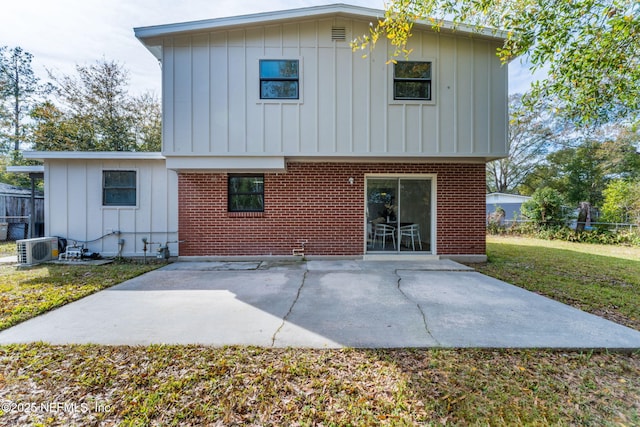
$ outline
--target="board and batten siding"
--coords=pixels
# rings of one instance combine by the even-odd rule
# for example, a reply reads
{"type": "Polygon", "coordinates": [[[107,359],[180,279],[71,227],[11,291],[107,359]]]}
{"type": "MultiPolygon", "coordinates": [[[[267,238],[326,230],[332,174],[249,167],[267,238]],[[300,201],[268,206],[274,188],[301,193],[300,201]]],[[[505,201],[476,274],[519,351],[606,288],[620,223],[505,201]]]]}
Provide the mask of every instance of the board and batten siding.
{"type": "Polygon", "coordinates": [[[411,60],[433,61],[433,103],[392,101],[392,66],[387,63],[389,48],[383,39],[372,52],[352,51],[347,40],[368,31],[368,20],[334,18],[225,29],[171,36],[163,39],[163,155],[168,156],[288,156],[455,157],[497,158],[507,155],[507,67],[501,64],[495,53],[500,41],[463,34],[416,30],[410,40],[411,60]],[[277,102],[259,99],[259,59],[300,59],[300,100],[277,102]],[[331,40],[331,27],[346,27],[346,42],[336,42],[331,40]]]}
{"type": "MultiPolygon", "coordinates": [[[[118,239],[124,239],[123,256],[144,256],[142,238],[146,237],[148,241],[162,243],[177,240],[178,219],[177,214],[177,173],[165,168],[165,160],[95,160],[91,159],[73,160],[61,160],[54,159],[45,161],[45,235],[62,237],[68,240],[68,244],[88,242],[85,247],[104,256],[112,256],[118,253],[118,239]],[[102,170],[135,170],[137,174],[137,207],[118,207],[102,206],[102,170]],[[121,231],[120,235],[111,235],[100,238],[115,231],[121,231]]],[[[177,255],[178,245],[173,242],[169,247],[172,255],[177,255]]],[[[153,245],[146,256],[154,256],[158,245],[153,245]]]]}

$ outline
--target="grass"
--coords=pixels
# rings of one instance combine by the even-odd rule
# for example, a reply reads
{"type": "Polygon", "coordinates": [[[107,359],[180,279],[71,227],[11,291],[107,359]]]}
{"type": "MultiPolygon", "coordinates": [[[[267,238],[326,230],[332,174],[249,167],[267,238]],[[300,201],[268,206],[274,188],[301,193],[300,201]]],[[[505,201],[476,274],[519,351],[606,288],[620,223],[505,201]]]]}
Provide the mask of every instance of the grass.
{"type": "Polygon", "coordinates": [[[112,347],[88,346],[52,346],[33,344],[0,347],[0,400],[8,411],[0,415],[0,424],[77,425],[262,425],[266,426],[299,425],[473,425],[511,426],[516,425],[637,425],[640,421],[640,355],[587,354],[518,350],[491,351],[469,350],[315,350],[232,347],[217,349],[195,346],[112,347]],[[70,409],[52,411],[45,406],[51,400],[70,409]],[[17,409],[18,402],[31,404],[36,409],[26,413],[17,409]]]}
{"type": "Polygon", "coordinates": [[[12,255],[16,255],[16,243],[13,241],[0,241],[0,257],[3,257],[12,255]]]}
{"type": "MultiPolygon", "coordinates": [[[[0,425],[114,425],[135,426],[158,425],[264,425],[334,425],[444,425],[541,426],[552,425],[619,426],[640,425],[640,353],[620,354],[535,350],[425,349],[353,350],[268,349],[249,347],[159,346],[137,347],[109,346],[56,346],[37,344],[0,346],[0,425]]],[[[640,250],[524,239],[489,238],[488,245],[489,263],[477,267],[486,273],[594,312],[601,312],[637,329],[640,250]]],[[[86,287],[87,293],[140,273],[134,265],[123,264],[95,270],[76,267],[43,266],[27,270],[0,270],[0,286],[11,281],[11,298],[24,298],[24,303],[14,303],[15,309],[25,306],[42,288],[47,295],[70,292],[66,287],[86,287]]]]}
{"type": "Polygon", "coordinates": [[[0,265],[0,330],[5,329],[18,323],[108,287],[156,268],[157,264],[140,264],[121,262],[105,266],[76,266],[44,264],[24,269],[18,269],[12,265],[0,265]]]}
{"type": "Polygon", "coordinates": [[[596,245],[522,238],[489,237],[487,247],[489,262],[482,266],[475,266],[478,271],[535,292],[636,329],[640,331],[640,248],[618,246],[596,245]]]}

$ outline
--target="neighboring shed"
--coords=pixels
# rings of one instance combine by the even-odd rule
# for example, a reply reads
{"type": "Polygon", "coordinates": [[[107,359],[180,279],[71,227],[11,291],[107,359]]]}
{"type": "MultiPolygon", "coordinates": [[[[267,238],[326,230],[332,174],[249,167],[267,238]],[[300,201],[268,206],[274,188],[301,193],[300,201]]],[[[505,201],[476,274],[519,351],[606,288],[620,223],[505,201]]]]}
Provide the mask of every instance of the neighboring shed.
{"type": "Polygon", "coordinates": [[[531,197],[504,193],[491,193],[486,195],[486,212],[487,216],[494,212],[498,206],[505,210],[505,215],[504,219],[510,221],[515,219],[518,220],[522,219],[521,210],[521,205],[526,201],[531,199],[531,197]]]}
{"type": "MultiPolygon", "coordinates": [[[[16,240],[26,238],[28,232],[29,216],[32,215],[31,208],[31,189],[21,188],[4,183],[0,183],[0,223],[9,223],[7,240],[16,240]]],[[[34,237],[40,235],[44,224],[44,197],[41,191],[35,192],[35,213],[34,219],[35,229],[34,237]]]]}

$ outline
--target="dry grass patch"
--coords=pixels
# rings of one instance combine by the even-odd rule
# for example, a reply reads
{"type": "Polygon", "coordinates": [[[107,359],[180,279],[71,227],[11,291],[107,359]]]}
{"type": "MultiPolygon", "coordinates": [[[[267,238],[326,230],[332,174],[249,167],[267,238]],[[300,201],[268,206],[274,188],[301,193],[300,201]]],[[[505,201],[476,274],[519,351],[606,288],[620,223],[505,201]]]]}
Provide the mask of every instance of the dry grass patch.
{"type": "Polygon", "coordinates": [[[217,348],[194,346],[109,347],[93,346],[54,346],[36,344],[0,347],[0,401],[5,409],[0,415],[0,424],[9,425],[236,425],[280,426],[285,425],[499,425],[637,425],[640,421],[640,355],[585,354],[539,351],[423,350],[323,350],[269,349],[233,347],[217,348]],[[47,402],[56,402],[67,409],[52,411],[47,409],[47,402]],[[31,404],[35,410],[29,412],[17,410],[17,403],[31,404]]]}

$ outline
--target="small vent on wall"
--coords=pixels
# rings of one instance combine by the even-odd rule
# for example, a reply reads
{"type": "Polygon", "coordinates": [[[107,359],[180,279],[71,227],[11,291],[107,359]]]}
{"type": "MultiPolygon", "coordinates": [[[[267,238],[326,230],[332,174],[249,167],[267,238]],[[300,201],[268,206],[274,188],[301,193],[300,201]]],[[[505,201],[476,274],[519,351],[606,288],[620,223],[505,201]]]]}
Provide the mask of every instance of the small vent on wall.
{"type": "Polygon", "coordinates": [[[346,28],[344,27],[337,27],[333,26],[331,32],[331,40],[333,41],[342,42],[346,41],[346,28]]]}

